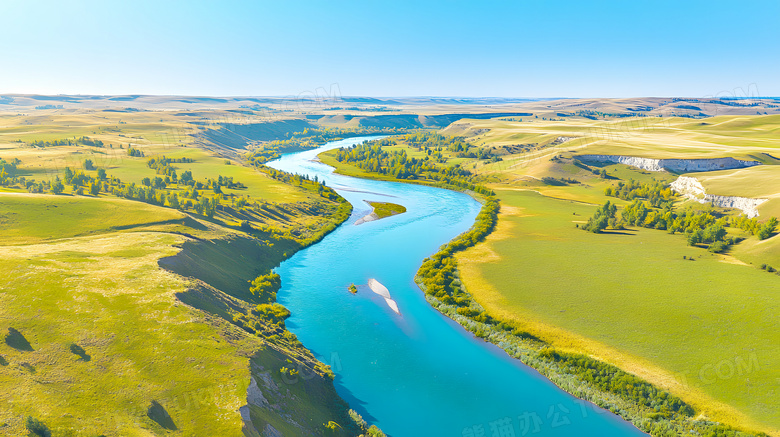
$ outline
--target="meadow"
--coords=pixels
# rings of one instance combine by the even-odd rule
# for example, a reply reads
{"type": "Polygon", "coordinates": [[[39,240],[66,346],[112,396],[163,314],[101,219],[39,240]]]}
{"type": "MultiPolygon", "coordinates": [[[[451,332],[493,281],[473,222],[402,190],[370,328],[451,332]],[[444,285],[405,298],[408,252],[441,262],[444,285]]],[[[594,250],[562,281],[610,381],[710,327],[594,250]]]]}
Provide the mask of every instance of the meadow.
{"type": "Polygon", "coordinates": [[[502,204],[498,229],[483,243],[458,256],[461,278],[472,295],[491,315],[517,323],[521,328],[562,349],[583,352],[624,368],[682,397],[707,416],[724,422],[743,422],[773,431],[780,420],[775,405],[773,383],[780,375],[777,345],[780,337],[772,327],[778,324],[776,292],[780,278],[730,257],[687,246],[684,237],[655,230],[642,229],[591,234],[574,227],[592,214],[596,207],[575,202],[548,198],[531,191],[498,191],[502,204]],[[750,368],[737,371],[737,363],[754,361],[750,368]]]}
{"type": "Polygon", "coordinates": [[[0,345],[4,362],[0,382],[4,395],[1,420],[14,433],[21,433],[23,417],[32,416],[42,421],[57,435],[99,435],[146,435],[165,432],[161,425],[147,417],[147,409],[153,400],[159,401],[173,418],[176,427],[187,434],[200,430],[223,435],[239,435],[242,424],[235,411],[243,405],[250,376],[246,356],[262,346],[257,341],[239,336],[233,343],[225,341],[230,329],[206,323],[205,316],[177,301],[174,294],[186,290],[188,283],[158,268],[156,261],[160,256],[176,254],[173,245],[181,241],[182,237],[150,233],[124,233],[116,235],[61,240],[57,243],[2,247],[2,305],[3,335],[10,328],[18,330],[30,344],[29,350],[0,345]],[[183,404],[184,399],[198,393],[220,393],[195,408],[183,404]],[[71,351],[74,344],[85,351],[80,355],[71,351]]]}
{"type": "MultiPolygon", "coordinates": [[[[0,188],[0,337],[0,390],[7,395],[0,401],[0,434],[21,435],[30,430],[26,417],[37,419],[54,435],[148,436],[175,433],[186,435],[241,435],[270,426],[286,435],[310,434],[355,435],[362,431],[348,413],[348,405],[336,394],[329,368],[318,361],[275,319],[259,309],[249,283],[347,218],[349,204],[322,195],[310,181],[285,182],[244,163],[241,154],[206,146],[171,113],[124,114],[80,111],[74,113],[32,117],[4,115],[0,133],[0,156],[6,163],[19,162],[0,188]],[[204,184],[196,192],[220,206],[211,215],[154,199],[145,202],[120,198],[107,185],[136,184],[161,175],[146,162],[163,157],[173,158],[177,174],[191,171],[195,180],[204,184]],[[63,180],[66,166],[102,184],[98,194],[89,194],[90,185],[66,184],[61,195],[49,194],[56,178],[63,180]],[[242,184],[214,189],[213,181],[221,176],[242,184]],[[41,182],[46,193],[27,193],[30,181],[41,182]],[[60,143],[85,137],[102,145],[60,143]],[[307,371],[307,378],[294,377],[290,372],[307,371]],[[95,170],[84,169],[86,159],[92,160],[95,170]],[[144,156],[129,156],[130,146],[144,156]],[[305,418],[294,424],[289,417],[305,418]],[[101,182],[98,170],[107,172],[101,182]]],[[[178,181],[158,189],[168,197],[197,188],[178,181]]]]}
{"type": "Polygon", "coordinates": [[[112,230],[129,229],[145,226],[152,224],[183,223],[187,215],[172,209],[157,208],[146,204],[119,199],[101,199],[70,196],[55,196],[40,194],[14,193],[0,193],[0,239],[6,244],[27,244],[45,240],[102,234],[112,230]]]}
{"type": "Polygon", "coordinates": [[[586,154],[603,154],[633,156],[657,159],[700,159],[724,157],[759,161],[767,165],[747,169],[685,174],[700,179],[708,194],[766,198],[770,200],[759,206],[759,212],[767,216],[780,216],[780,195],[776,181],[780,170],[778,158],[780,147],[776,140],[780,132],[780,115],[753,116],[741,115],[725,115],[697,120],[674,117],[642,117],[596,120],[574,117],[550,120],[527,117],[522,122],[506,119],[474,120],[461,120],[442,130],[443,134],[464,136],[469,142],[498,154],[503,160],[499,162],[474,161],[464,164],[465,168],[480,175],[497,177],[503,180],[513,182],[546,176],[553,166],[549,161],[552,156],[573,157],[586,154]]]}

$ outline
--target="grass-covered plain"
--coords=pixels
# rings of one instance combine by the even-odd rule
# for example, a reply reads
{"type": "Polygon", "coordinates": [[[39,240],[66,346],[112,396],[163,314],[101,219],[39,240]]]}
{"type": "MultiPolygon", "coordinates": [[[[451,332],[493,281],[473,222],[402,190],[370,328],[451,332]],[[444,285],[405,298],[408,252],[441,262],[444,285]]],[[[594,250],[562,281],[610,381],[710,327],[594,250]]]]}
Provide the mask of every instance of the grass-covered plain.
{"type": "Polygon", "coordinates": [[[0,343],[1,354],[6,363],[0,371],[0,385],[4,394],[1,422],[8,423],[11,432],[21,434],[22,418],[31,416],[41,420],[53,431],[78,430],[80,435],[142,435],[157,434],[165,431],[145,415],[151,400],[160,401],[173,418],[176,427],[185,433],[204,432],[223,435],[239,435],[242,424],[235,411],[243,405],[250,374],[246,357],[261,345],[240,336],[229,342],[230,330],[207,324],[204,315],[176,301],[174,294],[188,288],[184,280],[158,268],[156,262],[161,255],[172,255],[177,251],[171,246],[183,237],[144,233],[123,233],[115,235],[65,240],[57,243],[2,247],[0,311],[4,336],[9,327],[17,330],[29,341],[32,350],[20,350],[0,343]],[[196,407],[184,405],[184,400],[197,394],[212,393],[196,407]],[[74,354],[68,347],[75,343],[87,353],[85,357],[74,354]]]}
{"type": "Polygon", "coordinates": [[[693,173],[688,176],[701,177],[708,194],[770,198],[758,211],[768,215],[780,215],[780,197],[777,190],[778,164],[780,145],[776,140],[780,134],[780,115],[725,115],[702,119],[670,117],[635,117],[600,120],[590,120],[578,117],[552,120],[545,120],[528,117],[521,121],[501,119],[475,120],[460,120],[442,131],[447,135],[464,135],[471,143],[490,150],[503,158],[501,162],[475,161],[463,164],[466,168],[479,174],[514,181],[530,177],[540,178],[546,175],[550,165],[548,159],[556,155],[569,156],[588,154],[624,155],[658,159],[694,159],[728,157],[747,160],[757,160],[767,165],[748,169],[706,173],[693,173]]]}
{"type": "Polygon", "coordinates": [[[730,257],[687,246],[683,236],[645,229],[592,234],[574,227],[592,214],[596,207],[576,202],[548,198],[531,191],[499,191],[502,207],[498,229],[485,242],[459,255],[459,266],[464,284],[480,304],[495,316],[513,321],[560,348],[585,352],[614,363],[680,395],[709,416],[721,421],[777,430],[779,421],[774,384],[779,377],[780,355],[776,347],[780,340],[776,329],[779,309],[776,294],[780,278],[730,257]]]}
{"type": "Polygon", "coordinates": [[[222,156],[214,152],[215,146],[204,147],[200,134],[210,126],[196,128],[182,121],[182,113],[168,111],[122,113],[103,111],[80,111],[72,113],[49,114],[35,118],[24,116],[5,118],[6,124],[0,128],[0,156],[9,161],[18,157],[21,162],[19,175],[40,179],[52,179],[67,167],[81,170],[86,159],[92,160],[97,168],[104,168],[109,175],[117,177],[124,181],[140,184],[143,178],[159,176],[145,164],[150,157],[189,158],[194,162],[176,164],[178,174],[190,170],[196,180],[214,179],[221,175],[231,177],[247,186],[246,190],[226,190],[239,196],[262,197],[269,201],[289,203],[306,200],[306,196],[291,186],[275,181],[247,166],[238,165],[240,151],[223,151],[222,156]],[[104,147],[73,145],[51,147],[28,147],[34,141],[52,141],[78,138],[83,136],[104,142],[104,147]],[[144,152],[144,157],[127,156],[129,146],[144,152]]]}
{"type": "MultiPolygon", "coordinates": [[[[61,434],[149,435],[167,433],[145,413],[152,400],[164,406],[183,435],[200,428],[214,435],[238,435],[242,423],[236,409],[246,404],[246,390],[252,375],[258,384],[268,375],[281,389],[263,392],[274,405],[282,405],[281,414],[256,406],[248,408],[255,425],[270,424],[285,435],[299,432],[283,416],[308,417],[307,428],[320,430],[331,419],[344,425],[344,407],[328,382],[298,384],[287,395],[280,368],[294,362],[314,366],[306,353],[287,339],[248,335],[234,319],[237,312],[251,314],[247,282],[299,248],[290,230],[301,229],[315,236],[334,211],[307,212],[318,196],[242,166],[240,151],[209,143],[207,113],[195,124],[184,122],[197,115],[167,112],[60,111],[34,116],[4,114],[0,134],[0,158],[21,160],[18,176],[50,181],[67,166],[80,170],[86,158],[128,184],[158,175],[146,162],[151,157],[188,158],[174,165],[179,174],[189,169],[198,182],[226,175],[248,187],[223,189],[227,199],[213,218],[113,198],[110,193],[76,197],[68,186],[64,196],[9,194],[0,196],[0,321],[0,335],[17,329],[31,346],[0,342],[0,387],[7,394],[0,418],[13,433],[21,433],[23,415],[35,415],[61,434]],[[60,140],[84,136],[106,142],[105,148],[80,145],[29,147],[27,142],[60,140]],[[259,201],[264,212],[244,214],[234,201],[243,196],[259,201]],[[127,155],[130,146],[143,152],[145,157],[127,155]],[[98,408],[108,392],[115,400],[98,408]],[[258,230],[257,222],[280,231],[258,230]],[[264,241],[260,245],[241,228],[264,241]]],[[[760,160],[768,165],[747,170],[696,174],[713,194],[771,197],[760,212],[775,212],[778,116],[727,116],[704,119],[642,117],[600,120],[571,117],[554,121],[536,118],[456,121],[445,133],[463,135],[474,148],[490,150],[486,159],[476,159],[445,150],[422,150],[402,141],[388,149],[405,151],[410,158],[434,157],[439,167],[462,166],[497,191],[503,205],[498,227],[487,241],[458,256],[460,274],[470,293],[495,317],[508,320],[560,349],[585,353],[618,366],[679,395],[706,416],[734,425],[777,433],[780,425],[775,391],[778,374],[776,276],[755,267],[764,262],[780,267],[777,236],[760,242],[753,237],[733,247],[728,256],[686,246],[683,236],[647,229],[591,234],[577,229],[605,199],[603,189],[619,179],[672,178],[676,175],[644,173],[621,165],[604,166],[610,176],[603,179],[576,165],[571,156],[588,153],[632,155],[653,158],[710,158],[726,156],[760,160]],[[577,181],[547,184],[545,178],[577,181]]],[[[320,156],[322,161],[354,176],[397,180],[337,162],[331,151],[320,156]]],[[[199,194],[215,196],[208,187],[199,194]]],[[[171,183],[166,192],[182,188],[171,183]]]]}
{"type": "Polygon", "coordinates": [[[499,119],[477,120],[464,120],[454,123],[442,132],[451,135],[464,135],[482,147],[498,148],[526,145],[531,153],[542,148],[550,148],[558,151],[569,150],[579,153],[624,155],[663,159],[678,158],[710,158],[730,156],[747,158],[754,154],[767,153],[776,153],[780,147],[775,140],[780,130],[780,115],[775,115],[761,116],[722,116],[703,119],[695,119],[668,117],[634,117],[602,120],[574,119],[557,120],[525,119],[521,122],[499,119]]]}

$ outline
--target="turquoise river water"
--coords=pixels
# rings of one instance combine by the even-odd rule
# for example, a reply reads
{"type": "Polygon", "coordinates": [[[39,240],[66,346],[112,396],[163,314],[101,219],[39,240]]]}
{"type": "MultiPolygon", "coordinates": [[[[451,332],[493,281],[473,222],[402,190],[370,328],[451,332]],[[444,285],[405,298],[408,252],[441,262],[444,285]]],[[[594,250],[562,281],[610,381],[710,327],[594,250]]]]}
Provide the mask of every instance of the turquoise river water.
{"type": "Polygon", "coordinates": [[[329,143],[317,149],[285,155],[267,164],[276,169],[319,177],[355,206],[351,218],[318,243],[295,254],[276,269],[283,281],[277,300],[292,312],[286,326],[320,359],[334,369],[337,392],[365,418],[393,437],[420,436],[504,437],[525,436],[645,436],[639,430],[617,416],[567,394],[544,377],[496,347],[477,338],[430,306],[412,279],[423,259],[472,225],[481,205],[466,194],[420,185],[361,179],[334,174],[332,168],[314,160],[317,154],[330,149],[350,146],[371,138],[359,137],[329,143]],[[404,205],[407,213],[355,226],[354,222],[372,211],[364,201],[387,201],[404,205]],[[400,315],[366,285],[371,277],[386,286],[399,307],[400,315]],[[355,296],[346,290],[351,283],[359,285],[355,296]]]}

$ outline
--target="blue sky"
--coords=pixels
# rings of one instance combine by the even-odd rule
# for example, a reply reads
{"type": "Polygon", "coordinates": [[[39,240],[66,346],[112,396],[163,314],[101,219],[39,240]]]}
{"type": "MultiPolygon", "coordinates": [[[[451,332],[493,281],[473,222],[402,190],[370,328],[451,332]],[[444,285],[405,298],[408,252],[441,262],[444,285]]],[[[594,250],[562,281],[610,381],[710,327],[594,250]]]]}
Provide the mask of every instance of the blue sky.
{"type": "Polygon", "coordinates": [[[397,96],[605,97],[726,95],[750,88],[763,96],[780,96],[780,1],[430,1],[212,1],[34,1],[1,0],[0,5],[0,93],[161,94],[210,95],[295,95],[337,84],[342,95],[397,96]]]}

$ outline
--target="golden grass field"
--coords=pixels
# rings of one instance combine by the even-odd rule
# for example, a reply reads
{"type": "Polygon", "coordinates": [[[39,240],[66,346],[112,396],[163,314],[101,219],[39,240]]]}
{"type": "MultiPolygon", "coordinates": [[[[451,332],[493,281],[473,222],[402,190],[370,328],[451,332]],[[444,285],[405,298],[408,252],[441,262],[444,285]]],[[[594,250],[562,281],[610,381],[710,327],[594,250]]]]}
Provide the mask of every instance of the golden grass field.
{"type": "Polygon", "coordinates": [[[762,116],[724,116],[702,119],[639,117],[628,119],[607,120],[567,119],[560,121],[547,121],[529,118],[521,122],[501,120],[462,120],[444,129],[443,133],[466,136],[471,142],[501,152],[504,161],[496,163],[471,163],[466,167],[484,175],[498,175],[509,180],[518,180],[529,176],[539,178],[547,174],[552,166],[548,159],[555,155],[570,156],[590,154],[622,155],[658,159],[700,159],[726,157],[749,160],[757,160],[770,164],[744,169],[688,174],[699,179],[709,194],[748,197],[757,197],[771,199],[759,207],[759,212],[769,216],[780,216],[780,165],[773,165],[780,163],[780,115],[762,116]],[[505,146],[531,145],[528,151],[520,153],[506,153],[505,146]],[[566,136],[566,141],[555,145],[555,139],[566,136]]]}

